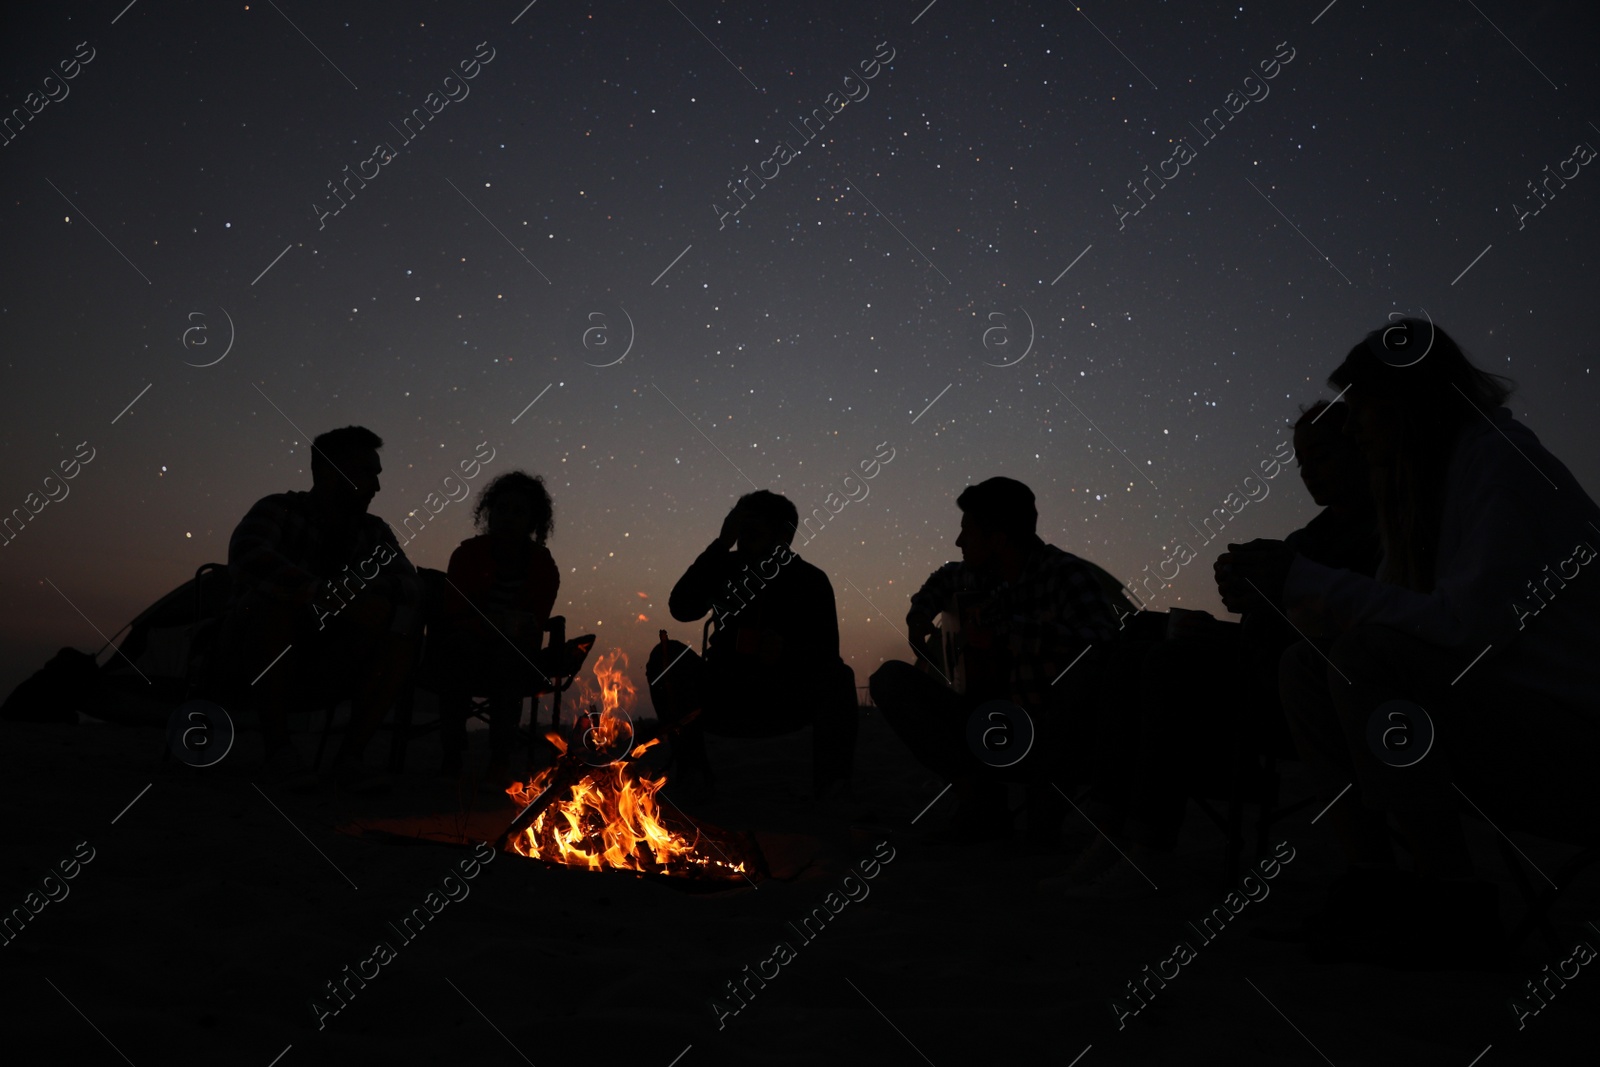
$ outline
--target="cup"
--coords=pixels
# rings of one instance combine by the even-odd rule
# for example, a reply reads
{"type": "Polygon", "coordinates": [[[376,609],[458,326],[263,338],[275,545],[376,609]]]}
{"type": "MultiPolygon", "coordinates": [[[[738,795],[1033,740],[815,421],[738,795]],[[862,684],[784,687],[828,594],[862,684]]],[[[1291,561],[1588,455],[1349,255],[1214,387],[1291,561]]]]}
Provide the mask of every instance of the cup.
{"type": "Polygon", "coordinates": [[[1174,607],[1168,610],[1168,618],[1165,637],[1170,640],[1197,632],[1204,626],[1205,621],[1213,618],[1208,612],[1174,607]]]}

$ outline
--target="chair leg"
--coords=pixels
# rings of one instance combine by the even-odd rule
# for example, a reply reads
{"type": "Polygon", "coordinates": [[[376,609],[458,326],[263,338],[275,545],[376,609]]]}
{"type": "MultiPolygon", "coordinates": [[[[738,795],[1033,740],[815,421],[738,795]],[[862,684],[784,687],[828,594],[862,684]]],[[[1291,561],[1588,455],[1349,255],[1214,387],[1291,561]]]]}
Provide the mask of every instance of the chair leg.
{"type": "Polygon", "coordinates": [[[323,710],[325,718],[313,764],[313,770],[318,770],[322,767],[324,753],[326,748],[329,736],[332,732],[337,705],[329,704],[323,710]]]}
{"type": "Polygon", "coordinates": [[[1505,863],[1511,872],[1527,911],[1510,935],[1511,945],[1516,946],[1537,926],[1550,949],[1558,955],[1564,951],[1557,933],[1550,921],[1548,912],[1562,886],[1559,882],[1554,890],[1543,892],[1531,883],[1514,847],[1501,836],[1497,842],[1505,863]]]}
{"type": "Polygon", "coordinates": [[[414,712],[415,685],[408,683],[398,696],[394,708],[395,722],[391,734],[389,765],[389,773],[393,775],[403,774],[406,755],[412,731],[414,712]]]}
{"type": "Polygon", "coordinates": [[[1255,843],[1253,862],[1259,862],[1267,853],[1267,837],[1272,827],[1282,816],[1279,807],[1279,798],[1282,785],[1282,780],[1276,765],[1276,759],[1268,753],[1265,761],[1262,798],[1255,826],[1255,843]]]}
{"type": "Polygon", "coordinates": [[[1243,798],[1238,795],[1236,783],[1236,793],[1229,801],[1226,851],[1223,872],[1224,885],[1233,886],[1238,876],[1240,860],[1243,849],[1243,798]]]}
{"type": "Polygon", "coordinates": [[[1237,881],[1244,842],[1243,821],[1243,811],[1246,800],[1246,787],[1245,776],[1254,768],[1255,762],[1253,755],[1247,758],[1243,754],[1241,742],[1236,741],[1234,753],[1234,764],[1230,778],[1230,791],[1227,821],[1227,840],[1223,873],[1224,885],[1230,887],[1237,881]]]}
{"type": "Polygon", "coordinates": [[[1252,862],[1258,862],[1266,855],[1268,835],[1273,825],[1278,821],[1279,815],[1276,799],[1276,789],[1274,789],[1272,799],[1266,800],[1261,804],[1255,823],[1254,839],[1255,839],[1252,862]]]}

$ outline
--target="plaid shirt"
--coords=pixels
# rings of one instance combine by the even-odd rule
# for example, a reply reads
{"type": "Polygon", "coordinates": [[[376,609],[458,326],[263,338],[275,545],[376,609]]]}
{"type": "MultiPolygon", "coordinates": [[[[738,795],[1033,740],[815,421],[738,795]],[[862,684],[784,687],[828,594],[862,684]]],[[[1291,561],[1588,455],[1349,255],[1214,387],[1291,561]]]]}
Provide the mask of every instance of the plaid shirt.
{"type": "Polygon", "coordinates": [[[1051,686],[1087,648],[1109,643],[1117,634],[1117,617],[1101,583],[1085,561],[1037,538],[1014,583],[990,581],[959,562],[948,563],[935,571],[912,598],[907,622],[914,635],[931,630],[933,617],[949,607],[954,593],[971,594],[982,603],[981,616],[993,621],[1010,654],[1012,700],[1030,712],[1061,706],[1065,694],[1051,686]]]}
{"type": "Polygon", "coordinates": [[[337,580],[348,565],[351,574],[370,580],[378,572],[415,576],[415,568],[406,557],[387,522],[374,515],[365,514],[341,543],[335,543],[309,492],[295,491],[260,498],[236,527],[229,541],[228,566],[233,583],[233,602],[253,590],[276,601],[310,603],[321,580],[337,580]],[[384,567],[379,565],[380,546],[387,546],[394,556],[384,567]]]}

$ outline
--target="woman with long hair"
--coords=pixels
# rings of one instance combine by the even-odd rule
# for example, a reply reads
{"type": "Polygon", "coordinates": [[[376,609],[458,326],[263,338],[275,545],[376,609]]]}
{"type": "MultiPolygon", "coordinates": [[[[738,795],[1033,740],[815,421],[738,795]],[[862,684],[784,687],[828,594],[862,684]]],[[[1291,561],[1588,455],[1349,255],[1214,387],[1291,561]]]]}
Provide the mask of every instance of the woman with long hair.
{"type": "Polygon", "coordinates": [[[1346,429],[1367,456],[1383,554],[1376,578],[1321,566],[1268,541],[1239,546],[1229,556],[1236,578],[1281,590],[1291,619],[1320,642],[1302,641],[1283,654],[1280,689],[1295,744],[1332,805],[1326,810],[1350,867],[1305,933],[1314,957],[1416,966],[1497,966],[1505,962],[1494,884],[1476,879],[1458,812],[1473,809],[1500,828],[1517,827],[1560,840],[1592,843],[1600,831],[1600,796],[1589,762],[1600,746],[1600,570],[1590,566],[1600,545],[1600,510],[1569,471],[1505,405],[1514,383],[1475,367],[1451,338],[1428,321],[1406,318],[1368,335],[1328,378],[1351,407],[1346,429]],[[1411,856],[1412,870],[1400,871],[1390,845],[1388,818],[1393,817],[1411,856]]]}
{"type": "Polygon", "coordinates": [[[443,774],[459,774],[465,738],[466,703],[471,694],[490,697],[490,781],[501,785],[508,778],[510,749],[520,719],[523,698],[533,692],[538,675],[534,665],[559,587],[559,572],[545,543],[553,530],[553,504],[541,478],[516,469],[497,476],[481,490],[472,515],[479,534],[460,543],[449,561],[443,642],[452,680],[441,695],[443,774]]]}

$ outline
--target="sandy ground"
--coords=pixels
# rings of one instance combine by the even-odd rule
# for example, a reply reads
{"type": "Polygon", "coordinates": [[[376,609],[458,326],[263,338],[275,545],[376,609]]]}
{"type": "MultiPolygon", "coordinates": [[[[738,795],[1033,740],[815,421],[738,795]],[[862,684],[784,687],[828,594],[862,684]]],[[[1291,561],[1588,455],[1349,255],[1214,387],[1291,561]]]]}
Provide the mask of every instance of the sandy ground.
{"type": "MultiPolygon", "coordinates": [[[[464,839],[495,837],[513,812],[430,776],[438,752],[426,741],[412,749],[409,774],[388,797],[305,796],[251,785],[254,735],[245,734],[227,760],[205,772],[163,760],[161,731],[0,724],[0,761],[9,844],[0,867],[0,904],[9,911],[62,862],[93,855],[0,953],[0,994],[8,1045],[66,1064],[617,1064],[956,1064],[978,1062],[1077,1064],[1528,1064],[1592,1062],[1600,979],[1586,968],[1520,1030],[1506,1003],[1519,982],[1562,958],[1536,936],[1524,942],[1514,974],[1403,972],[1308,963],[1296,947],[1251,937],[1251,922],[1287,923],[1310,909],[1335,862],[1310,809],[1274,831],[1297,851],[1264,900],[1252,905],[1119,1031],[1107,1002],[1182,939],[1198,942],[1186,924],[1222,902],[1220,833],[1192,808],[1180,857],[1198,884],[1170,884],[1142,902],[1069,901],[1036,892],[1037,879],[1064,870],[1065,856],[1000,844],[936,849],[916,839],[946,813],[950,797],[910,825],[943,785],[909,761],[879,717],[867,715],[859,759],[860,792],[876,814],[854,825],[820,818],[807,804],[809,737],[714,746],[723,784],[719,802],[685,806],[692,817],[756,832],[775,877],[715,893],[692,893],[628,876],[559,869],[500,853],[408,944],[392,928],[473,854],[464,839]],[[395,954],[320,1027],[309,1002],[381,942],[395,954]],[[874,854],[891,858],[810,942],[792,929],[874,854]],[[778,972],[721,1023],[712,1002],[750,966],[778,972]],[[791,946],[786,962],[764,964],[780,941],[791,946]]],[[[1585,936],[1596,946],[1594,874],[1555,913],[1564,944],[1585,936]]],[[[1472,827],[1473,846],[1502,889],[1506,918],[1522,914],[1488,827],[1472,827]]],[[[1551,873],[1572,850],[1519,838],[1533,861],[1551,873]]]]}

